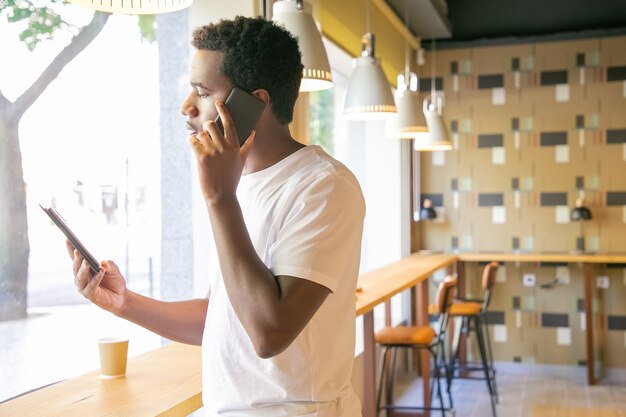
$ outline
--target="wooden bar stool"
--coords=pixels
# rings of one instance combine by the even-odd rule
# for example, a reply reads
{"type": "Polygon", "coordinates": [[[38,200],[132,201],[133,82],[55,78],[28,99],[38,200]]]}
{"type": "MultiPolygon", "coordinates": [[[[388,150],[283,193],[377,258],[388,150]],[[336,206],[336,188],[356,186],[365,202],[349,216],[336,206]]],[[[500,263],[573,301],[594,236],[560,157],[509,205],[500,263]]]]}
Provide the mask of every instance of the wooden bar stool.
{"type": "MultiPolygon", "coordinates": [[[[440,380],[441,369],[445,370],[448,378],[443,343],[447,326],[449,306],[452,304],[457,283],[457,279],[448,275],[439,285],[436,297],[435,309],[439,316],[438,322],[439,334],[430,326],[408,326],[386,327],[375,333],[375,340],[382,348],[382,360],[380,380],[377,399],[377,411],[386,410],[388,417],[391,410],[440,410],[445,417],[445,411],[450,411],[454,415],[452,398],[449,389],[448,393],[449,407],[445,407],[440,380]],[[412,349],[425,349],[429,351],[433,360],[431,388],[436,382],[440,405],[439,409],[426,405],[422,407],[416,406],[401,406],[393,404],[393,382],[395,371],[396,354],[399,348],[412,349]],[[383,385],[386,385],[386,403],[381,405],[383,385]],[[390,365],[388,359],[392,356],[390,365]],[[382,381],[386,380],[386,384],[382,381]]],[[[433,397],[434,389],[431,393],[431,403],[433,397]]]]}
{"type": "Polygon", "coordinates": [[[498,262],[491,262],[484,267],[481,284],[484,291],[484,299],[457,299],[449,308],[449,317],[461,319],[462,323],[460,326],[455,326],[450,357],[448,387],[450,391],[453,378],[485,379],[489,390],[493,416],[496,417],[496,404],[498,400],[495,371],[488,328],[487,314],[498,267],[498,262]],[[469,334],[471,330],[475,332],[481,359],[480,364],[461,364],[459,360],[459,345],[461,333],[469,334]],[[480,371],[484,373],[484,377],[479,377],[468,375],[463,375],[464,372],[480,371]]]}

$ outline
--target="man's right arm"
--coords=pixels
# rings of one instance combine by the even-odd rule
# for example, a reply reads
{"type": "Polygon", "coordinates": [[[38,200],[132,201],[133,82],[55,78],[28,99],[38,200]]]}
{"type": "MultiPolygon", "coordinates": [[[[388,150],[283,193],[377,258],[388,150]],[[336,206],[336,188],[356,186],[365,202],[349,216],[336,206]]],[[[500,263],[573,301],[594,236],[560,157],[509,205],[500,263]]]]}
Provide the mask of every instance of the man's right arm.
{"type": "Polygon", "coordinates": [[[124,308],[119,316],[156,333],[168,339],[183,343],[195,345],[201,345],[208,304],[208,299],[197,299],[175,302],[165,302],[146,297],[128,290],[128,293],[124,308]]]}
{"type": "Polygon", "coordinates": [[[86,298],[103,309],[139,325],[164,337],[178,342],[196,345],[201,345],[208,304],[208,299],[197,299],[175,302],[165,302],[146,297],[128,290],[125,281],[118,268],[112,261],[103,262],[101,271],[94,275],[88,264],[71,244],[67,241],[67,249],[73,261],[73,269],[77,290],[86,298]]]}

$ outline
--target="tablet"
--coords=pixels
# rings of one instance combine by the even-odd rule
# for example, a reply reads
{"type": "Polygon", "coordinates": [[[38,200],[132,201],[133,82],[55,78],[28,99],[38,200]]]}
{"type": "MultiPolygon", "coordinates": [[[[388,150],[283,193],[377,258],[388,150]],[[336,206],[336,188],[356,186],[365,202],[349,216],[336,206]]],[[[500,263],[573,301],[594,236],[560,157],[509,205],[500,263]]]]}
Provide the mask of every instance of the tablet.
{"type": "Polygon", "coordinates": [[[55,208],[44,208],[41,204],[39,205],[42,209],[50,218],[54,223],[64,234],[73,246],[80,252],[83,257],[89,264],[92,270],[97,273],[101,268],[100,264],[97,260],[85,247],[82,243],[71,230],[55,208]]]}

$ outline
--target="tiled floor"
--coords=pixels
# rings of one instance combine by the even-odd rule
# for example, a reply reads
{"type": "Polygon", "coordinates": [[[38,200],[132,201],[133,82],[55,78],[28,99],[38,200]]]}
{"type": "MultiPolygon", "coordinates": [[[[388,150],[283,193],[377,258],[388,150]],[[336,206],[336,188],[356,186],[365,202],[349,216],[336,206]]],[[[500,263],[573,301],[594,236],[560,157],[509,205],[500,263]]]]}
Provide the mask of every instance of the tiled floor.
{"type": "MultiPolygon", "coordinates": [[[[613,409],[626,412],[626,369],[610,369],[600,384],[593,386],[586,385],[586,368],[578,367],[505,363],[496,363],[497,380],[500,399],[497,409],[498,417],[531,417],[533,406],[538,404],[561,405],[572,407],[613,409]]],[[[490,402],[486,382],[481,380],[455,380],[452,386],[452,392],[457,417],[491,417],[490,402]]],[[[421,398],[421,384],[419,380],[409,379],[403,383],[398,384],[397,399],[399,404],[413,404],[421,398]]],[[[434,412],[434,416],[441,415],[434,412]]],[[[436,400],[435,405],[440,404],[436,400]]]]}

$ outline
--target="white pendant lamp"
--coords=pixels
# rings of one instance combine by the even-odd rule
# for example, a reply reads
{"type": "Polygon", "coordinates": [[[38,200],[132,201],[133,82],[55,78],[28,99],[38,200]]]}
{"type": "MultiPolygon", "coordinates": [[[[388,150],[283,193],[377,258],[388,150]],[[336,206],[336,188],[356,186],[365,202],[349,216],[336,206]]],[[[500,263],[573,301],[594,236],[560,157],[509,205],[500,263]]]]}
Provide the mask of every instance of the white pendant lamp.
{"type": "Polygon", "coordinates": [[[414,140],[414,151],[446,151],[452,149],[452,144],[449,137],[448,131],[442,117],[443,105],[443,95],[436,92],[435,59],[434,55],[435,51],[435,41],[433,38],[433,48],[431,56],[431,95],[423,100],[423,111],[429,131],[427,138],[418,140],[414,140]]]}
{"type": "Polygon", "coordinates": [[[319,31],[312,16],[312,7],[309,2],[302,0],[286,0],[274,2],[272,12],[272,20],[282,25],[298,39],[302,60],[304,67],[300,91],[317,91],[332,88],[333,84],[329,62],[323,42],[319,31]]]}
{"type": "Polygon", "coordinates": [[[418,80],[415,73],[409,72],[408,82],[405,74],[398,75],[398,86],[395,99],[398,113],[397,124],[397,136],[401,139],[408,139],[425,140],[428,134],[428,129],[422,108],[422,103],[419,97],[418,86],[418,80]]]}
{"type": "Polygon", "coordinates": [[[108,13],[139,14],[158,14],[178,11],[191,6],[193,0],[105,0],[67,0],[71,3],[108,13]]]}
{"type": "Polygon", "coordinates": [[[452,149],[452,144],[449,137],[448,131],[442,118],[443,98],[441,95],[432,95],[423,100],[423,111],[428,128],[428,135],[424,138],[414,140],[414,151],[446,151],[452,149]]]}
{"type": "MultiPolygon", "coordinates": [[[[411,52],[407,41],[405,38],[405,62],[404,73],[398,75],[397,80],[397,87],[395,100],[397,107],[398,115],[396,127],[396,136],[401,139],[417,139],[424,140],[428,132],[428,130],[422,109],[422,104],[419,95],[419,80],[415,73],[410,71],[409,64],[411,52]]],[[[404,12],[405,16],[405,27],[409,30],[409,1],[405,0],[404,4],[405,8],[404,12]]]]}
{"type": "Polygon", "coordinates": [[[391,88],[381,67],[379,59],[375,57],[375,35],[369,32],[363,36],[361,43],[362,49],[361,56],[353,59],[354,70],[349,82],[344,109],[345,118],[352,120],[384,119],[397,112],[391,88]]]}

